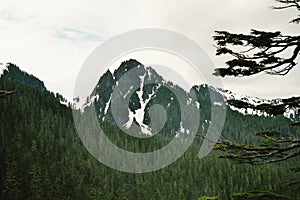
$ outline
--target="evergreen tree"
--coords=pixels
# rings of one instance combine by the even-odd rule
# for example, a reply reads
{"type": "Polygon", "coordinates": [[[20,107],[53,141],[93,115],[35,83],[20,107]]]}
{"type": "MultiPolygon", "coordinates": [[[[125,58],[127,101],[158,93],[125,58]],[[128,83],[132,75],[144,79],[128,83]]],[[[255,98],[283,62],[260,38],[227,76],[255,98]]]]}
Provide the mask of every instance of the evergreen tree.
{"type": "MultiPolygon", "coordinates": [[[[214,75],[221,76],[236,76],[241,77],[254,75],[263,72],[273,75],[285,75],[291,71],[297,65],[296,60],[299,56],[300,52],[300,36],[284,35],[280,31],[270,32],[256,30],[252,30],[250,35],[230,33],[226,31],[216,31],[216,35],[213,37],[217,44],[217,51],[216,55],[230,54],[234,58],[226,62],[227,68],[216,68],[214,75]],[[282,56],[289,53],[289,56],[282,56]]],[[[300,156],[300,141],[298,136],[280,131],[275,131],[271,130],[258,132],[256,135],[265,139],[258,145],[248,144],[235,142],[232,140],[225,139],[218,142],[216,149],[224,151],[226,153],[219,157],[226,158],[238,163],[248,163],[252,165],[259,165],[286,161],[300,156]]],[[[282,100],[282,104],[275,106],[271,104],[261,104],[255,106],[242,101],[229,101],[228,103],[238,108],[250,108],[262,111],[272,116],[278,115],[284,113],[289,108],[300,108],[300,97],[293,97],[291,98],[282,100]]],[[[235,194],[233,199],[285,199],[282,196],[268,192],[256,191],[257,192],[235,194]]],[[[272,7],[279,10],[293,8],[300,12],[300,0],[275,0],[281,5],[272,7]]],[[[290,22],[299,24],[300,20],[299,16],[290,22]]],[[[294,125],[299,125],[299,123],[295,123],[294,125]]]]}

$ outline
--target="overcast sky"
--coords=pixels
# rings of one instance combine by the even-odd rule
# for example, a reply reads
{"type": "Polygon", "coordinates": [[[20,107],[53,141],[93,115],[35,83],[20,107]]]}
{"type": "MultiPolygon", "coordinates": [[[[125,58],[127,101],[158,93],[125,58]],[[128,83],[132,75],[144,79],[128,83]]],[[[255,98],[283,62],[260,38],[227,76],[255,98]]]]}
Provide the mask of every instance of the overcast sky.
{"type": "MultiPolygon", "coordinates": [[[[33,74],[44,81],[47,88],[52,91],[61,93],[70,99],[73,95],[73,88],[79,70],[83,63],[91,52],[104,41],[117,34],[139,28],[164,28],[174,30],[187,36],[199,44],[206,52],[214,64],[219,67],[223,65],[226,57],[216,57],[214,45],[212,38],[215,30],[225,30],[236,32],[248,33],[251,28],[269,31],[281,30],[288,34],[298,34],[300,26],[287,23],[294,17],[298,15],[295,10],[275,11],[269,8],[276,3],[272,0],[253,0],[249,1],[235,0],[154,0],[150,1],[146,0],[56,0],[49,1],[41,0],[0,0],[0,62],[11,62],[17,64],[21,69],[33,74]]],[[[299,79],[300,67],[296,67],[291,73],[284,77],[261,75],[245,78],[223,78],[224,87],[237,93],[269,98],[274,97],[287,97],[300,94],[299,79]]]]}

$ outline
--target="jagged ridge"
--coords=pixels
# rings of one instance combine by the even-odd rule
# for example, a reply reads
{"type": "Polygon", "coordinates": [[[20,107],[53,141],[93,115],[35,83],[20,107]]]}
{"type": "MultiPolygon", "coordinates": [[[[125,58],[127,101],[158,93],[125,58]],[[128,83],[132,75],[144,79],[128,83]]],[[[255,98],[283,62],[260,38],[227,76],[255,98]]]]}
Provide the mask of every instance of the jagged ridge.
{"type": "MultiPolygon", "coordinates": [[[[147,67],[135,60],[132,59],[121,63],[120,67],[113,72],[108,71],[103,74],[93,92],[90,96],[84,99],[84,104],[81,108],[83,110],[95,105],[97,115],[99,119],[113,121],[129,129],[134,124],[140,126],[144,134],[151,134],[151,129],[148,127],[151,122],[149,114],[149,108],[156,104],[162,105],[166,110],[168,116],[172,116],[168,125],[167,123],[164,131],[168,131],[172,129],[184,129],[180,123],[179,117],[175,116],[179,112],[175,96],[166,88],[171,88],[184,94],[185,98],[186,104],[193,104],[199,109],[201,104],[202,109],[200,109],[201,113],[205,120],[209,122],[210,116],[210,106],[222,106],[222,99],[229,100],[239,100],[256,105],[266,103],[276,105],[281,103],[282,99],[275,99],[271,100],[234,94],[230,91],[206,85],[193,86],[189,92],[185,92],[182,88],[169,81],[165,81],[153,68],[147,67]],[[128,109],[124,109],[123,111],[122,117],[117,118],[112,116],[111,107],[111,100],[114,89],[117,87],[120,81],[122,81],[122,88],[126,88],[123,90],[118,90],[120,96],[121,96],[128,101],[128,109]],[[125,80],[121,80],[123,76],[132,69],[136,70],[130,77],[125,80]],[[192,101],[191,92],[195,92],[197,99],[192,101]],[[212,103],[210,97],[212,96],[216,97],[212,103]],[[151,82],[151,84],[142,85],[146,82],[151,82]],[[136,91],[132,90],[137,87],[136,91]]],[[[268,114],[252,109],[245,109],[237,108],[228,104],[228,107],[241,113],[253,115],[265,116],[268,114]]],[[[299,119],[299,110],[295,109],[287,109],[283,116],[285,116],[295,120],[299,119]]]]}

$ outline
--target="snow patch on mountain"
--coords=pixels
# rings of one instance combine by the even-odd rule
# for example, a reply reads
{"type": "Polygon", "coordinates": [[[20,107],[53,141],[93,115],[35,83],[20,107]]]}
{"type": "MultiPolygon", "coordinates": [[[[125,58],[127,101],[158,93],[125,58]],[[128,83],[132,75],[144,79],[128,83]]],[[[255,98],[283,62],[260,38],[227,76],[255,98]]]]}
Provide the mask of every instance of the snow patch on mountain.
{"type": "MultiPolygon", "coordinates": [[[[90,107],[95,101],[99,99],[99,95],[94,95],[96,96],[88,97],[78,97],[73,99],[73,103],[76,109],[78,109],[82,112],[84,112],[84,111],[86,107],[90,107]]],[[[66,104],[62,102],[61,104],[66,104]]]]}
{"type": "MultiPolygon", "coordinates": [[[[137,93],[141,107],[140,109],[135,110],[135,114],[131,112],[130,113],[129,115],[133,115],[133,117],[131,118],[128,119],[130,120],[126,123],[132,124],[134,117],[136,120],[140,125],[142,133],[146,134],[147,135],[151,135],[151,128],[143,123],[145,111],[145,109],[147,105],[155,93],[155,91],[152,91],[151,95],[150,93],[147,99],[143,100],[142,95],[143,97],[143,92],[142,87],[143,89],[144,80],[145,76],[141,76],[143,77],[140,77],[142,81],[141,82],[140,90],[138,91],[137,92],[137,93]]],[[[158,89],[160,86],[160,85],[156,88],[158,89]]]]}
{"type": "Polygon", "coordinates": [[[286,113],[285,111],[284,116],[288,118],[295,119],[296,117],[297,115],[298,117],[299,118],[300,113],[300,109],[299,108],[295,109],[287,108],[286,113]]]}
{"type": "Polygon", "coordinates": [[[246,95],[240,95],[232,92],[228,90],[225,90],[218,88],[215,90],[224,96],[226,100],[240,100],[256,106],[260,104],[266,103],[269,104],[274,104],[274,105],[279,103],[282,101],[279,99],[275,100],[267,99],[260,98],[246,95]]]}
{"type": "Polygon", "coordinates": [[[67,106],[68,106],[69,102],[67,100],[61,101],[63,100],[60,100],[60,104],[67,106]]]}
{"type": "Polygon", "coordinates": [[[77,97],[73,99],[73,102],[75,109],[79,109],[82,113],[84,111],[85,105],[87,101],[87,97],[77,97]]]}
{"type": "Polygon", "coordinates": [[[140,124],[141,132],[146,135],[150,135],[151,137],[152,133],[151,128],[144,124],[140,124]]]}
{"type": "Polygon", "coordinates": [[[131,86],[127,92],[123,97],[124,99],[130,94],[132,89],[133,89],[134,86],[131,86]]]}
{"type": "MultiPolygon", "coordinates": [[[[192,98],[188,98],[186,103],[188,104],[186,105],[191,105],[192,103],[192,98]]],[[[172,96],[172,98],[173,98],[173,97],[172,96]]]]}
{"type": "Polygon", "coordinates": [[[195,104],[198,110],[200,108],[200,104],[197,100],[195,103],[195,104]]]}
{"type": "MultiPolygon", "coordinates": [[[[262,104],[265,104],[278,105],[282,103],[282,99],[279,98],[275,99],[269,99],[261,98],[245,95],[240,95],[232,92],[228,90],[220,89],[222,88],[218,88],[214,90],[218,92],[224,97],[226,101],[231,100],[238,100],[251,104],[255,106],[262,104]]],[[[231,110],[237,111],[245,115],[249,115],[266,116],[264,117],[269,116],[266,112],[261,111],[250,108],[244,109],[246,108],[237,108],[231,105],[227,105],[229,106],[231,110]]],[[[299,114],[299,109],[287,108],[283,115],[288,118],[292,119],[296,118],[294,117],[299,114]]]]}
{"type": "Polygon", "coordinates": [[[128,111],[129,113],[128,118],[129,118],[128,122],[127,122],[122,126],[128,129],[131,127],[134,119],[134,114],[129,108],[128,111]]]}
{"type": "Polygon", "coordinates": [[[214,102],[214,104],[213,102],[214,106],[222,106],[224,104],[221,102],[214,102]]]}
{"type": "Polygon", "coordinates": [[[112,98],[111,96],[106,104],[104,112],[105,116],[107,113],[111,102],[111,98],[112,98]]]}

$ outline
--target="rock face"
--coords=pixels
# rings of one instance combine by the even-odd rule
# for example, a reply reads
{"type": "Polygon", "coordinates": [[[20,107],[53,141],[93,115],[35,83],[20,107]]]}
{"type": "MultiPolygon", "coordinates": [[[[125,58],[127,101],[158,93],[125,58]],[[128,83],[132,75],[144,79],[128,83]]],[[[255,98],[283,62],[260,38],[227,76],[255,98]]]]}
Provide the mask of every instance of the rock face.
{"type": "MultiPolygon", "coordinates": [[[[151,67],[147,67],[135,60],[131,59],[123,62],[114,72],[106,71],[99,80],[91,95],[82,99],[84,101],[79,108],[83,111],[94,106],[98,118],[104,121],[110,121],[117,124],[119,127],[123,127],[127,129],[134,128],[135,132],[138,128],[142,134],[150,135],[157,130],[167,133],[173,132],[177,130],[181,132],[190,132],[187,128],[188,120],[183,121],[181,116],[190,115],[190,119],[200,117],[199,124],[207,124],[211,119],[211,109],[215,107],[222,107],[227,100],[236,100],[255,105],[263,104],[265,103],[275,105],[279,104],[283,101],[280,99],[271,100],[235,94],[230,91],[212,87],[205,84],[193,86],[190,91],[186,91],[179,86],[169,81],[167,81],[161,76],[151,67]],[[182,113],[181,107],[186,106],[197,111],[198,117],[193,112],[187,113],[182,113]]],[[[267,114],[259,111],[234,107],[228,104],[228,109],[232,109],[244,114],[257,115],[265,115],[267,114]]],[[[295,120],[299,120],[299,109],[290,108],[285,111],[284,116],[295,120]]],[[[198,127],[203,129],[203,125],[198,127]]],[[[187,108],[185,112],[190,109],[187,108]]]]}
{"type": "Polygon", "coordinates": [[[211,106],[221,106],[220,104],[211,104],[211,96],[214,96],[214,102],[220,102],[224,97],[214,90],[206,85],[192,87],[189,92],[187,91],[160,76],[153,68],[147,67],[135,60],[132,59],[121,63],[120,67],[113,72],[109,70],[102,75],[92,93],[89,97],[85,98],[80,109],[83,111],[94,107],[97,115],[99,119],[110,121],[121,127],[128,129],[134,128],[136,132],[137,127],[142,134],[151,135],[161,132],[166,133],[182,132],[189,133],[191,130],[187,127],[193,127],[194,120],[200,121],[208,121],[210,117],[210,110],[211,106]],[[201,115],[201,120],[199,120],[199,111],[201,115]]]}

